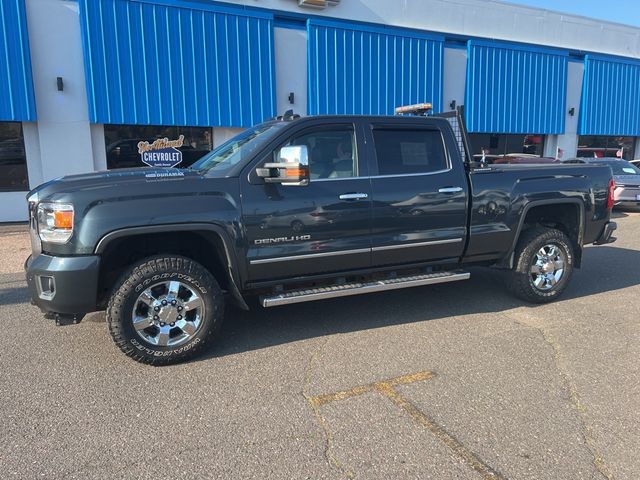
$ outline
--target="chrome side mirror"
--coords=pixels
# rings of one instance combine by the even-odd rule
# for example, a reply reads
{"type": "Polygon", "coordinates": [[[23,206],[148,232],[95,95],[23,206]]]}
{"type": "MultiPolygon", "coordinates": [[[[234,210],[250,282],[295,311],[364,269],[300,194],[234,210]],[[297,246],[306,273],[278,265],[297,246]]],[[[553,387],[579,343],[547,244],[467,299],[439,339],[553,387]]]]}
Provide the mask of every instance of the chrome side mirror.
{"type": "Polygon", "coordinates": [[[295,146],[286,146],[281,148],[279,156],[278,162],[274,163],[265,163],[261,168],[257,168],[256,172],[258,176],[264,179],[265,183],[278,183],[289,186],[304,186],[309,184],[309,177],[308,150],[306,145],[299,145],[295,146]]]}

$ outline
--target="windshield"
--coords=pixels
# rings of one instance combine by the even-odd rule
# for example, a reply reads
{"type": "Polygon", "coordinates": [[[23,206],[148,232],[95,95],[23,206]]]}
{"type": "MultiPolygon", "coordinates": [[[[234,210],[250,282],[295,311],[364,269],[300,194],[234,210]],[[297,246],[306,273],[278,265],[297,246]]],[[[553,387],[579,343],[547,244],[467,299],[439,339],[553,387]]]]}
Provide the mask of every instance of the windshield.
{"type": "Polygon", "coordinates": [[[189,168],[203,172],[211,172],[218,176],[223,176],[235,166],[250,158],[263,146],[278,134],[282,128],[286,126],[286,122],[274,122],[261,124],[246,130],[216,148],[196,162],[189,168]]]}
{"type": "Polygon", "coordinates": [[[610,166],[614,176],[632,175],[640,175],[640,169],[632,164],[628,162],[624,161],[612,161],[608,162],[594,162],[601,164],[610,166]]]}

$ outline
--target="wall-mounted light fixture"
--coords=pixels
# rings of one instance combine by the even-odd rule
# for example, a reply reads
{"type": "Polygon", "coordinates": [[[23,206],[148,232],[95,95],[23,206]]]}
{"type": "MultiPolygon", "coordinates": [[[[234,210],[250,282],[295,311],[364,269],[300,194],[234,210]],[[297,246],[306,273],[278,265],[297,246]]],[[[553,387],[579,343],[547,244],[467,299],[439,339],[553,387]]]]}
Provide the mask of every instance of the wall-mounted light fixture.
{"type": "Polygon", "coordinates": [[[295,97],[294,92],[290,92],[288,96],[288,100],[290,104],[294,104],[294,101],[295,97]]]}
{"type": "Polygon", "coordinates": [[[571,107],[568,112],[570,116],[574,116],[575,114],[575,108],[573,107],[571,107]]]}
{"type": "Polygon", "coordinates": [[[62,77],[57,77],[56,82],[57,80],[57,90],[61,92],[64,90],[64,86],[63,79],[62,77]]]}
{"type": "Polygon", "coordinates": [[[298,0],[298,5],[302,7],[324,8],[329,5],[334,6],[340,3],[340,0],[298,0]]]}
{"type": "Polygon", "coordinates": [[[456,101],[455,99],[451,101],[449,105],[451,110],[455,110],[456,106],[456,101]]]}

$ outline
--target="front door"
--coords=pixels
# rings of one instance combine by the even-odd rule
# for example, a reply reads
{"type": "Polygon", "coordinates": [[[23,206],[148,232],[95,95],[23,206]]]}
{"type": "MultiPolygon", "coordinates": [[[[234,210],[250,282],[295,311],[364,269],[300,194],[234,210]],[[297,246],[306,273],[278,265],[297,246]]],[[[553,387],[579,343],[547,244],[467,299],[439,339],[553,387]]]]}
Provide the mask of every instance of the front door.
{"type": "Polygon", "coordinates": [[[277,161],[280,148],[289,145],[305,145],[308,151],[310,180],[307,186],[293,186],[265,183],[252,177],[242,183],[242,208],[248,246],[249,281],[257,281],[351,270],[370,267],[371,188],[366,162],[361,161],[358,151],[362,151],[362,146],[353,124],[301,128],[258,164],[277,161]]]}
{"type": "Polygon", "coordinates": [[[449,155],[455,148],[455,144],[448,145],[437,121],[425,118],[382,124],[374,124],[368,129],[371,158],[373,206],[372,235],[372,262],[373,266],[417,263],[435,261],[456,261],[463,253],[466,235],[468,188],[463,164],[458,157],[449,155]]]}

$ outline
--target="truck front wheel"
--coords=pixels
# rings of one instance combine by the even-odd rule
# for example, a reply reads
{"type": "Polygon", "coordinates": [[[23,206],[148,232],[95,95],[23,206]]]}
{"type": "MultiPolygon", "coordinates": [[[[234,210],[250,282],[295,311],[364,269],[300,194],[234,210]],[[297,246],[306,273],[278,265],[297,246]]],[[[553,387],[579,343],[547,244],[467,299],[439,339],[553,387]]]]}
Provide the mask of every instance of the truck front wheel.
{"type": "Polygon", "coordinates": [[[203,350],[212,339],[222,323],[223,313],[223,296],[217,281],[203,266],[188,258],[177,256],[158,256],[148,258],[134,265],[122,276],[109,301],[107,312],[107,319],[110,333],[117,346],[127,355],[139,362],[154,365],[166,365],[181,362],[192,358],[203,350]]]}
{"type": "Polygon", "coordinates": [[[559,297],[566,287],[573,272],[574,255],[571,240],[561,231],[553,228],[535,227],[523,232],[515,251],[514,266],[509,283],[509,287],[516,296],[526,301],[534,303],[548,303],[559,297]]]}

